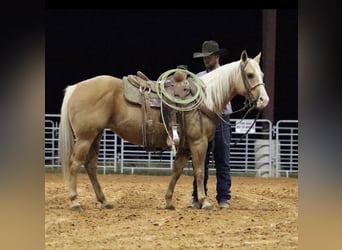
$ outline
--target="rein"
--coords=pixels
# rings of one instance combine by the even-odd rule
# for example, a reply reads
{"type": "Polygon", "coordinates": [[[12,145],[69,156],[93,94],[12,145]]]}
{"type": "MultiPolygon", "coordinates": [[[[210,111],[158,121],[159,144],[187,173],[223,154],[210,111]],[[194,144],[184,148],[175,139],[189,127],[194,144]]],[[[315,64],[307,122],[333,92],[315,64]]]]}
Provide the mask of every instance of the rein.
{"type": "MultiPolygon", "coordinates": [[[[239,139],[236,140],[232,146],[236,146],[237,144],[238,143],[247,135],[256,122],[256,121],[259,117],[261,112],[260,109],[256,116],[253,122],[246,132],[242,135],[241,135],[239,139]]],[[[242,120],[246,117],[248,113],[254,109],[256,105],[255,106],[255,102],[247,111],[241,119],[242,120]]],[[[217,115],[222,121],[223,122],[231,126],[231,123],[224,120],[221,115],[217,114],[217,115]]],[[[239,112],[247,108],[246,104],[243,108],[238,111],[232,113],[234,113],[239,112]]]]}
{"type": "Polygon", "coordinates": [[[240,137],[238,140],[236,140],[232,146],[236,146],[238,142],[239,143],[245,136],[246,138],[246,136],[249,132],[256,122],[257,119],[259,118],[261,111],[259,111],[256,116],[253,122],[246,132],[241,136],[240,137]]]}

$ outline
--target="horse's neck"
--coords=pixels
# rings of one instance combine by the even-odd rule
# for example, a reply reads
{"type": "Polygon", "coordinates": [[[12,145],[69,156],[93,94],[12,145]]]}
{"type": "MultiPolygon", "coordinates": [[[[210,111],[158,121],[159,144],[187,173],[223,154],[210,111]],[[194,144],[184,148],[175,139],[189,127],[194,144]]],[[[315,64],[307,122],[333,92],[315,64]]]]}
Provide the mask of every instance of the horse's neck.
{"type": "Polygon", "coordinates": [[[207,74],[202,76],[201,78],[206,85],[206,96],[204,102],[210,110],[215,111],[213,112],[219,113],[228,103],[234,96],[235,81],[238,69],[239,61],[226,64],[212,71],[207,74]]]}

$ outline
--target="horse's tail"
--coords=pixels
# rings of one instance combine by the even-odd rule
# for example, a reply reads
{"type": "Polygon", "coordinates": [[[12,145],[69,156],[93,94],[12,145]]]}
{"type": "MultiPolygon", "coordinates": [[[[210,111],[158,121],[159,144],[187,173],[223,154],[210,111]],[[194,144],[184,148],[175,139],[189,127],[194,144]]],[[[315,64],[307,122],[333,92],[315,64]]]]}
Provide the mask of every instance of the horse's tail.
{"type": "Polygon", "coordinates": [[[70,178],[70,158],[71,154],[74,144],[74,137],[73,133],[69,119],[68,108],[68,103],[72,93],[74,92],[76,85],[71,85],[73,86],[69,86],[65,89],[65,93],[61,109],[61,115],[59,127],[59,152],[62,169],[65,182],[68,183],[70,178]]]}

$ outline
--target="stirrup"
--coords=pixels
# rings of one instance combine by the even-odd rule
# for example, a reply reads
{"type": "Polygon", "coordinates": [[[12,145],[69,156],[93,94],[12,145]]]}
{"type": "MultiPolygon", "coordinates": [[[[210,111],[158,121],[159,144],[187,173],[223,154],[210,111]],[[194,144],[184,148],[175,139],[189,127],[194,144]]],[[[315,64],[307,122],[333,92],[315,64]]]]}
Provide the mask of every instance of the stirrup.
{"type": "Polygon", "coordinates": [[[176,156],[176,152],[177,153],[175,145],[173,143],[172,148],[172,155],[173,157],[176,156]]]}
{"type": "Polygon", "coordinates": [[[176,147],[174,142],[170,136],[168,136],[167,141],[167,145],[170,146],[171,146],[171,150],[172,156],[176,156],[176,152],[177,153],[176,147]]]}
{"type": "Polygon", "coordinates": [[[173,140],[174,144],[178,146],[180,141],[179,135],[178,134],[177,127],[178,126],[174,125],[172,127],[173,140]]]}

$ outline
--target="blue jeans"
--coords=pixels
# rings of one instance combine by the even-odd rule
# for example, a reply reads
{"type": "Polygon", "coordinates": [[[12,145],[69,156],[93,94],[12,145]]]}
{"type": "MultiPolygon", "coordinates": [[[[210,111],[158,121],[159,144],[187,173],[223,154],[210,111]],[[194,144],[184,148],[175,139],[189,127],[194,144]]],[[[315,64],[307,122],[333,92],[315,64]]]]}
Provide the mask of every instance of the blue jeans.
{"type": "MultiPolygon", "coordinates": [[[[231,199],[231,194],[230,190],[231,186],[231,178],[229,161],[230,159],[230,152],[231,130],[231,126],[223,122],[218,126],[216,130],[214,139],[208,143],[208,148],[206,156],[205,166],[204,185],[205,193],[207,196],[208,169],[209,167],[210,153],[212,150],[214,158],[216,171],[216,180],[217,178],[216,189],[217,193],[216,198],[217,202],[223,201],[231,199]]],[[[193,191],[192,195],[194,201],[198,201],[197,192],[197,185],[196,178],[194,178],[193,185],[193,191]]],[[[223,117],[225,121],[229,122],[229,115],[223,117]]]]}

